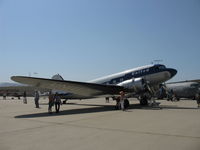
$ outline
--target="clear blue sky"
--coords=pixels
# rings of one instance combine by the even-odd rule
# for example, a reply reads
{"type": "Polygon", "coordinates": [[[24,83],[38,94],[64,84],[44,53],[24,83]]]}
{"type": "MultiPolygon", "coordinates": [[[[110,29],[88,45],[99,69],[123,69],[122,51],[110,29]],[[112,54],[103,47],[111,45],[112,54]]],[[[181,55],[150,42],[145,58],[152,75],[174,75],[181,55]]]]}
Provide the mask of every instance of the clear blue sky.
{"type": "Polygon", "coordinates": [[[30,72],[33,76],[49,78],[54,74],[59,73],[67,80],[72,80],[85,81],[139,66],[150,64],[151,60],[162,59],[164,64],[169,67],[176,68],[179,72],[173,80],[200,79],[200,0],[0,0],[0,82],[10,81],[10,76],[15,75],[29,75],[30,72]],[[35,72],[39,73],[36,75],[32,74],[35,72]]]}

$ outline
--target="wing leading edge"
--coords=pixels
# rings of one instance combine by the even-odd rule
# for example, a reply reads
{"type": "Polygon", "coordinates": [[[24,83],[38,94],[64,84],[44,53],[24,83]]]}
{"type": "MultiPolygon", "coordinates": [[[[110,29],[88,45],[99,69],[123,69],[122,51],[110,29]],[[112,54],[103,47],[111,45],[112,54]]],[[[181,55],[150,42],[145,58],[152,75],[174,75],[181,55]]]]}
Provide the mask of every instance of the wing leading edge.
{"type": "Polygon", "coordinates": [[[44,78],[40,78],[21,76],[12,76],[11,78],[12,80],[20,83],[27,84],[38,87],[43,88],[45,88],[53,90],[60,90],[73,93],[74,94],[84,97],[94,97],[102,95],[108,95],[108,94],[112,95],[119,94],[119,92],[123,90],[124,91],[128,92],[128,89],[125,89],[124,87],[112,85],[105,85],[92,83],[82,82],[72,81],[60,80],[48,79],[44,78]]]}
{"type": "Polygon", "coordinates": [[[192,82],[196,82],[200,83],[200,79],[195,79],[197,80],[187,80],[183,81],[171,82],[165,84],[168,84],[181,83],[192,82]]]}

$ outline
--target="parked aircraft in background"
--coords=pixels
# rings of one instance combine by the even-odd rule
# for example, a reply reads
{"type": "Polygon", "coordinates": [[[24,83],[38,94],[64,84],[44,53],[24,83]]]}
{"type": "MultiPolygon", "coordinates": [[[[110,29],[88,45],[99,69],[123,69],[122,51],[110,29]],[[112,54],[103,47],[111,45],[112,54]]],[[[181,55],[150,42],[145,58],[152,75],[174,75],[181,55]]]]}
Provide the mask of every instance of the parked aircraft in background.
{"type": "MultiPolygon", "coordinates": [[[[24,94],[25,91],[27,93],[25,94],[29,97],[33,97],[36,90],[39,91],[40,95],[43,96],[47,96],[49,91],[49,89],[44,88],[40,88],[25,84],[15,83],[3,82],[5,83],[0,83],[0,96],[4,96],[5,98],[5,96],[18,97],[19,100],[24,94]]],[[[63,78],[59,75],[57,74],[52,77],[52,79],[59,80],[63,80],[63,78]]]]}
{"type": "Polygon", "coordinates": [[[172,78],[178,72],[174,69],[170,68],[166,68],[165,65],[157,64],[153,64],[151,65],[143,66],[107,76],[94,80],[87,82],[82,82],[62,80],[48,79],[44,78],[40,78],[21,76],[15,76],[11,77],[12,80],[21,83],[30,85],[41,88],[45,88],[53,90],[57,90],[69,93],[74,96],[82,99],[98,97],[111,97],[119,94],[120,91],[123,91],[127,93],[127,95],[139,95],[140,99],[140,104],[147,105],[152,96],[154,95],[155,91],[159,89],[159,84],[160,84],[172,78]]]}
{"type": "Polygon", "coordinates": [[[196,99],[196,96],[199,92],[200,94],[200,80],[186,80],[188,81],[183,81],[168,83],[165,84],[164,87],[160,87],[162,88],[160,93],[161,98],[166,97],[168,97],[170,99],[176,98],[174,99],[179,100],[181,98],[185,98],[196,99]]]}
{"type": "Polygon", "coordinates": [[[3,97],[9,96],[14,97],[18,97],[19,100],[21,96],[22,97],[24,92],[26,91],[27,96],[34,96],[34,91],[37,90],[43,91],[42,89],[27,85],[23,84],[15,83],[0,83],[0,96],[5,96],[3,97]]]}

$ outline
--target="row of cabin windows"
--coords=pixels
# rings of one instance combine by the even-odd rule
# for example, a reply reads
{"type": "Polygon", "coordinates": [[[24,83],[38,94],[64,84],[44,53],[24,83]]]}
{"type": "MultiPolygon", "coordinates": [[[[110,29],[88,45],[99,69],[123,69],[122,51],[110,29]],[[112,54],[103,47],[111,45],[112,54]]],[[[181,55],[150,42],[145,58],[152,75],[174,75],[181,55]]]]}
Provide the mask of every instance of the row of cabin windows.
{"type": "Polygon", "coordinates": [[[124,79],[123,78],[120,78],[113,80],[103,83],[104,84],[108,85],[111,84],[116,84],[124,81],[124,79]]]}
{"type": "MultiPolygon", "coordinates": [[[[133,72],[132,71],[132,76],[137,75],[142,73],[146,73],[150,71],[150,69],[148,68],[146,69],[141,70],[133,72]]],[[[123,82],[125,80],[122,78],[114,80],[107,82],[103,83],[106,84],[116,84],[118,80],[118,84],[119,82],[123,82]]],[[[165,69],[165,66],[160,66],[153,69],[157,70],[165,69]]]]}
{"type": "MultiPolygon", "coordinates": [[[[108,85],[109,84],[115,84],[121,82],[123,82],[125,80],[122,78],[114,80],[107,82],[103,83],[106,84],[108,85]],[[118,81],[118,82],[117,83],[117,81],[118,81]]],[[[143,73],[149,72],[149,68],[148,68],[146,69],[145,69],[133,72],[132,75],[132,76],[137,75],[143,73]]]]}
{"type": "Polygon", "coordinates": [[[135,75],[143,73],[149,72],[149,68],[141,70],[133,72],[132,71],[132,75],[135,75]]]}
{"type": "Polygon", "coordinates": [[[115,84],[119,82],[123,82],[124,80],[123,78],[121,78],[118,80],[116,79],[116,80],[111,81],[112,83],[111,84],[115,84]],[[117,81],[119,81],[117,82],[117,81]]]}

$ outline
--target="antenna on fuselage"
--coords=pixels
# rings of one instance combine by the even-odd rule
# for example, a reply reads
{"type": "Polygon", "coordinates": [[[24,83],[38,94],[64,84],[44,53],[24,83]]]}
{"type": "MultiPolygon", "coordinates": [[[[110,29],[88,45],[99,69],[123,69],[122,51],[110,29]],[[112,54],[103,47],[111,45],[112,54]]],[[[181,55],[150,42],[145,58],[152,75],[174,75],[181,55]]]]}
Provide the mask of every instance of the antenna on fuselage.
{"type": "Polygon", "coordinates": [[[156,59],[158,60],[154,60],[150,63],[153,64],[161,64],[159,63],[164,61],[161,59],[156,59]]]}

